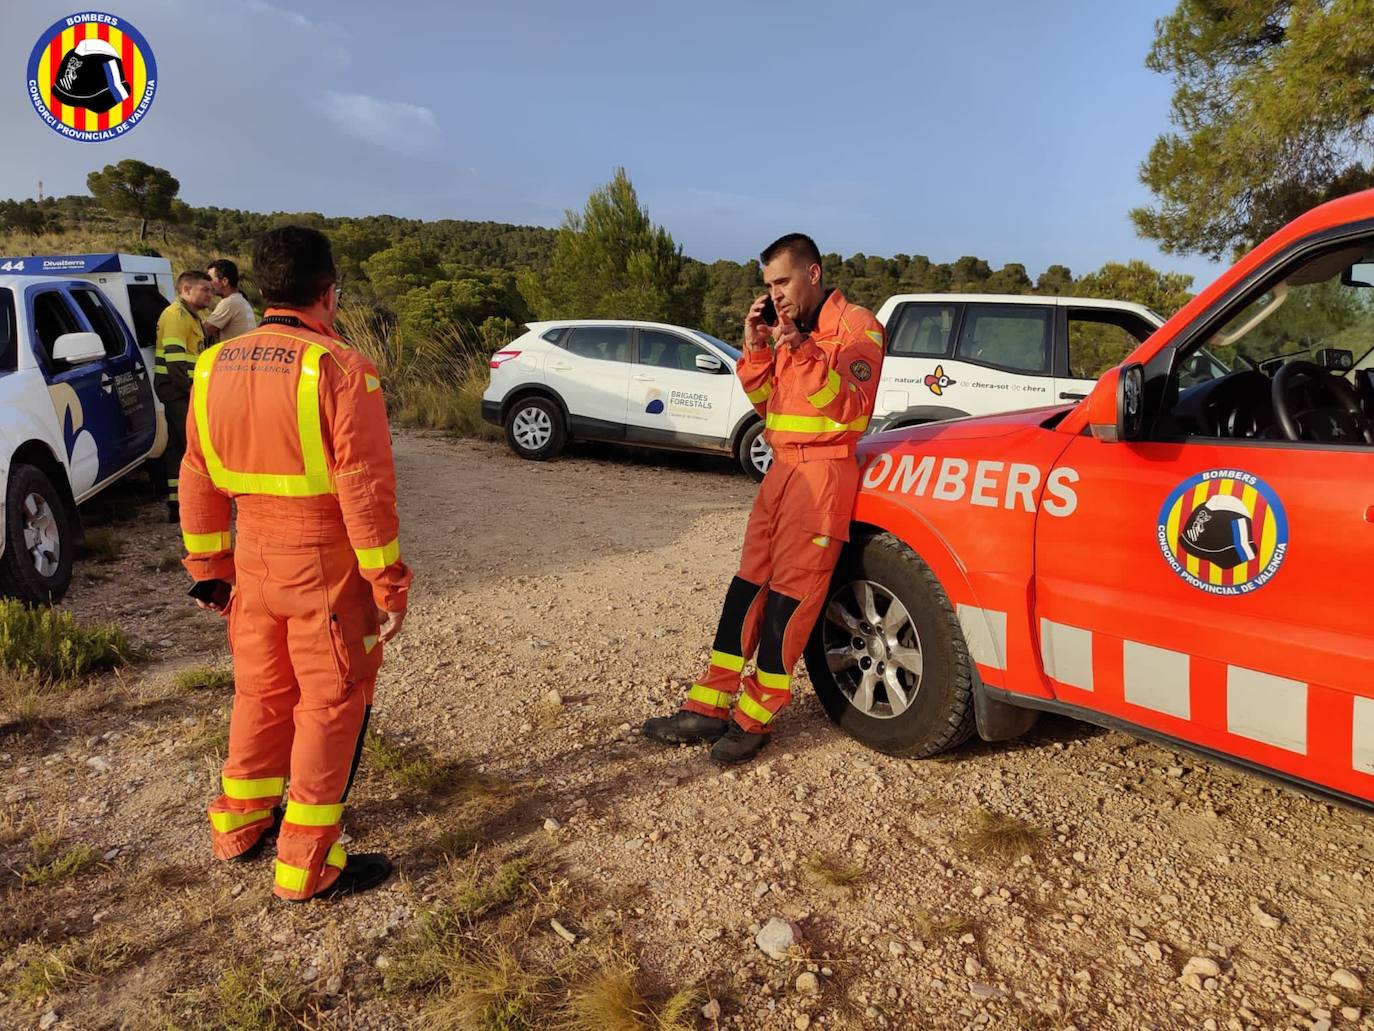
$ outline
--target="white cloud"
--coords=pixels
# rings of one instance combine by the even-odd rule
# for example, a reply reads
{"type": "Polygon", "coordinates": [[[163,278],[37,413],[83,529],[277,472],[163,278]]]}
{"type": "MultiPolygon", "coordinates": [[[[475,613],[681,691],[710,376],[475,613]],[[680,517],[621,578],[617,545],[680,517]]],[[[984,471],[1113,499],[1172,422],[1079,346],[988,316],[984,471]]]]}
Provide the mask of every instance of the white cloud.
{"type": "Polygon", "coordinates": [[[323,113],[342,131],[368,143],[409,156],[418,156],[433,148],[440,130],[435,116],[429,108],[398,101],[391,101],[363,94],[343,93],[330,90],[323,93],[322,104],[323,113]]]}
{"type": "Polygon", "coordinates": [[[260,0],[249,0],[248,8],[252,13],[272,15],[281,18],[302,29],[315,29],[318,27],[304,15],[299,12],[280,7],[260,0]]]}

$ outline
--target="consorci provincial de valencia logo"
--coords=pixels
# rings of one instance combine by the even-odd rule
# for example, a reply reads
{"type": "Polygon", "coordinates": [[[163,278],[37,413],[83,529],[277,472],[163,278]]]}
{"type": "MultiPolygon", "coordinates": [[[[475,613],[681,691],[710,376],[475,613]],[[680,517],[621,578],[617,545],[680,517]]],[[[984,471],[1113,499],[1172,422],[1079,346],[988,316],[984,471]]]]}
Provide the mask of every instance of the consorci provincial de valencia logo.
{"type": "Polygon", "coordinates": [[[40,36],[31,53],[27,73],[27,88],[32,106],[41,119],[59,135],[81,142],[100,142],[123,136],[145,117],[153,101],[158,83],[155,57],[145,38],[125,19],[99,12],[76,13],[57,21],[40,36]]]}
{"type": "Polygon", "coordinates": [[[1170,569],[1190,585],[1211,595],[1232,596],[1251,593],[1270,581],[1282,565],[1289,546],[1289,530],[1283,506],[1276,492],[1257,476],[1240,470],[1220,469],[1201,472],[1180,484],[1165,500],[1158,519],[1157,544],[1170,569]]]}

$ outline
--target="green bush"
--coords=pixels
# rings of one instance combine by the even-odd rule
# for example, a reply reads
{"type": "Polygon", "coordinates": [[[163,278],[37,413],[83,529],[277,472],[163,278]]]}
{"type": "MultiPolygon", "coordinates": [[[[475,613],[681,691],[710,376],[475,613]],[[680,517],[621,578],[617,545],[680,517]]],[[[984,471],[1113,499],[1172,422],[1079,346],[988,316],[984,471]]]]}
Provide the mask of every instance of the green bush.
{"type": "Polygon", "coordinates": [[[136,655],[127,635],[114,624],[83,625],[76,622],[70,612],[56,609],[31,608],[13,599],[0,599],[0,666],[19,673],[29,673],[51,682],[63,682],[123,666],[136,655]]]}

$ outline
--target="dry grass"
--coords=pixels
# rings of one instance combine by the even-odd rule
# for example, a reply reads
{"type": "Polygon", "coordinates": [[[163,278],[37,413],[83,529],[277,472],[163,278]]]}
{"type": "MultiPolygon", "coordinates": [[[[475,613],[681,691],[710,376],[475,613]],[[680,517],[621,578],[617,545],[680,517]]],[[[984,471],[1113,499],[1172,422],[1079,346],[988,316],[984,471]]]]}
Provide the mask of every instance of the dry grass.
{"type": "Polygon", "coordinates": [[[85,533],[81,551],[85,557],[104,562],[115,561],[123,555],[124,542],[113,529],[106,527],[90,530],[85,533]]]}
{"type": "Polygon", "coordinates": [[[540,1016],[550,1003],[551,986],[547,979],[527,968],[517,953],[513,943],[498,941],[464,951],[447,971],[447,991],[427,1008],[423,1026],[441,1029],[479,1029],[483,1031],[541,1031],[548,1026],[540,1016]]]}
{"type": "Polygon", "coordinates": [[[170,572],[182,568],[182,552],[178,549],[167,549],[145,560],[143,565],[146,570],[161,573],[170,572]]]}
{"type": "Polygon", "coordinates": [[[212,691],[219,692],[232,691],[234,684],[234,676],[232,668],[219,666],[200,666],[179,671],[174,678],[173,683],[177,690],[183,693],[190,693],[198,691],[212,691]]]}
{"type": "Polygon", "coordinates": [[[203,1031],[275,1031],[316,1026],[319,1012],[311,991],[301,981],[297,973],[286,966],[267,967],[258,959],[235,961],[224,969],[215,984],[206,988],[178,994],[169,1001],[170,1006],[185,1016],[179,1020],[168,1020],[164,1027],[203,1031]]]}
{"type": "Polygon", "coordinates": [[[137,655],[126,634],[113,624],[83,625],[76,622],[70,612],[54,609],[30,608],[12,599],[0,599],[0,667],[22,674],[26,673],[54,683],[64,683],[96,673],[121,667],[137,655]]]}
{"type": "Polygon", "coordinates": [[[37,887],[53,884],[79,874],[97,863],[99,855],[95,849],[86,845],[77,845],[58,856],[50,858],[53,846],[47,844],[48,838],[34,838],[34,859],[21,874],[21,879],[26,886],[37,887]]]}
{"type": "Polygon", "coordinates": [[[965,917],[956,914],[944,915],[935,914],[925,907],[917,905],[911,913],[914,927],[923,943],[931,944],[951,937],[960,936],[972,929],[972,921],[965,917]]]}
{"type": "Polygon", "coordinates": [[[24,731],[31,729],[42,721],[47,703],[54,691],[53,686],[31,671],[0,670],[0,734],[9,729],[24,731]]]}
{"type": "Polygon", "coordinates": [[[181,734],[180,751],[182,755],[193,758],[204,758],[216,768],[222,763],[227,754],[229,732],[228,719],[220,713],[211,713],[199,718],[194,725],[185,727],[181,734]]]}
{"type": "Polygon", "coordinates": [[[91,935],[73,939],[52,949],[35,943],[20,948],[16,954],[16,968],[4,985],[5,993],[28,1004],[34,1004],[117,971],[126,965],[136,948],[134,940],[121,930],[110,928],[99,930],[91,935]]]}
{"type": "Polygon", "coordinates": [[[1047,835],[1047,831],[1019,818],[986,810],[978,810],[973,816],[969,830],[961,837],[961,844],[971,855],[1007,862],[1014,860],[1037,849],[1047,835]]]}
{"type": "Polygon", "coordinates": [[[814,883],[833,888],[851,889],[864,879],[864,869],[861,864],[849,863],[837,857],[816,854],[805,860],[803,866],[806,877],[814,883]]]}
{"type": "Polygon", "coordinates": [[[437,757],[426,747],[419,745],[402,745],[391,742],[378,733],[369,731],[365,743],[365,760],[369,767],[377,769],[400,786],[435,796],[451,797],[459,796],[465,801],[494,802],[511,791],[511,786],[496,778],[479,774],[458,762],[437,757]]]}
{"type": "Polygon", "coordinates": [[[472,327],[454,326],[437,338],[416,342],[403,341],[386,320],[367,308],[344,308],[338,319],[338,327],[351,345],[366,354],[374,362],[383,380],[392,417],[398,425],[441,430],[460,436],[500,440],[501,430],[481,420],[480,400],[490,381],[488,347],[472,327]]]}
{"type": "Polygon", "coordinates": [[[567,1031],[690,1031],[695,1027],[694,1010],[700,996],[694,988],[678,989],[657,1005],[650,1001],[642,989],[638,972],[633,965],[623,962],[598,969],[573,985],[569,992],[565,1015],[556,1026],[567,1031]]]}

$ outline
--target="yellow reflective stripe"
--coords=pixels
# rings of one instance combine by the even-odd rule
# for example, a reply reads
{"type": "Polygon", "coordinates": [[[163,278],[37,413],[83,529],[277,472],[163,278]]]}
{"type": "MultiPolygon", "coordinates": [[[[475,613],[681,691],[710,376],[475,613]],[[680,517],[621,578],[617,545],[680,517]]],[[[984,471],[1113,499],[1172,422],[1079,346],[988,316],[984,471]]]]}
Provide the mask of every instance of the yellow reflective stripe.
{"type": "Polygon", "coordinates": [[[241,494],[258,494],[289,497],[309,497],[335,493],[333,478],[329,472],[323,445],[318,396],[320,359],[328,351],[323,345],[311,344],[302,357],[300,377],[297,388],[297,425],[305,468],[302,475],[239,472],[227,469],[213,448],[208,417],[208,390],[211,370],[222,344],[217,344],[202,352],[195,366],[196,388],[193,392],[194,414],[208,473],[216,487],[241,494]]]}
{"type": "Polygon", "coordinates": [[[179,362],[193,364],[197,361],[197,356],[182,351],[177,352],[164,353],[164,360],[168,362],[179,362]]]}
{"type": "Polygon", "coordinates": [[[376,646],[379,639],[377,635],[364,635],[362,641],[364,648],[365,654],[369,654],[376,646]]]}
{"type": "Polygon", "coordinates": [[[847,424],[837,422],[822,416],[806,416],[786,415],[770,412],[766,416],[765,424],[767,429],[801,433],[821,433],[847,431],[863,431],[869,423],[869,416],[865,415],[847,424]]]}
{"type": "Polygon", "coordinates": [[[751,392],[746,393],[747,398],[751,403],[756,404],[766,401],[772,392],[772,387],[771,383],[765,383],[763,386],[751,392]]]}
{"type": "Polygon", "coordinates": [[[229,798],[242,801],[269,797],[280,798],[285,786],[285,777],[274,777],[254,779],[239,779],[222,775],[221,779],[223,793],[229,798]]]}
{"type": "Polygon", "coordinates": [[[812,543],[822,547],[828,547],[831,539],[827,536],[818,536],[812,538],[812,543]]]}
{"type": "Polygon", "coordinates": [[[760,685],[771,690],[780,691],[790,690],[790,674],[773,673],[759,670],[755,674],[760,685]]]}
{"type": "Polygon", "coordinates": [[[360,569],[365,570],[383,569],[399,559],[399,539],[394,539],[382,547],[372,548],[354,548],[358,560],[360,569]]]}
{"type": "MultiPolygon", "coordinates": [[[[308,870],[290,865],[278,859],[275,864],[274,875],[276,884],[287,891],[296,892],[303,891],[309,875],[308,870]]],[[[335,842],[330,848],[325,861],[326,864],[341,869],[345,867],[347,859],[345,850],[335,842]]]]}
{"type": "Polygon", "coordinates": [[[341,818],[344,807],[342,803],[321,805],[307,804],[288,799],[284,821],[298,826],[319,827],[326,827],[338,824],[341,818]]]}
{"type": "Polygon", "coordinates": [[[294,892],[303,891],[308,875],[308,870],[290,865],[278,859],[275,864],[274,875],[276,884],[286,890],[294,892]]]}
{"type": "Polygon", "coordinates": [[[229,833],[248,825],[271,817],[271,811],[266,809],[246,813],[230,812],[211,812],[209,816],[213,829],[220,833],[229,833]]]}
{"type": "Polygon", "coordinates": [[[698,684],[693,684],[686,696],[688,700],[694,701],[717,708],[729,709],[734,699],[732,694],[714,689],[698,684]]]}
{"type": "Polygon", "coordinates": [[[838,395],[843,382],[840,375],[832,368],[828,374],[827,385],[815,393],[808,396],[807,400],[816,408],[823,409],[833,401],[838,395]]]}
{"type": "Polygon", "coordinates": [[[739,696],[737,704],[740,711],[762,724],[766,724],[773,718],[773,714],[761,705],[745,692],[739,696]]]}
{"type": "Polygon", "coordinates": [[[710,657],[710,665],[736,672],[742,671],[744,664],[743,657],[720,651],[712,650],[710,657]]]}
{"type": "MultiPolygon", "coordinates": [[[[188,553],[195,554],[210,553],[229,550],[231,543],[230,533],[226,531],[198,534],[183,531],[183,542],[188,553]]],[[[176,485],[178,481],[169,481],[169,486],[176,485]]]]}
{"type": "Polygon", "coordinates": [[[172,337],[165,337],[156,345],[161,349],[165,349],[171,347],[180,347],[185,349],[186,343],[184,339],[172,337]]]}

